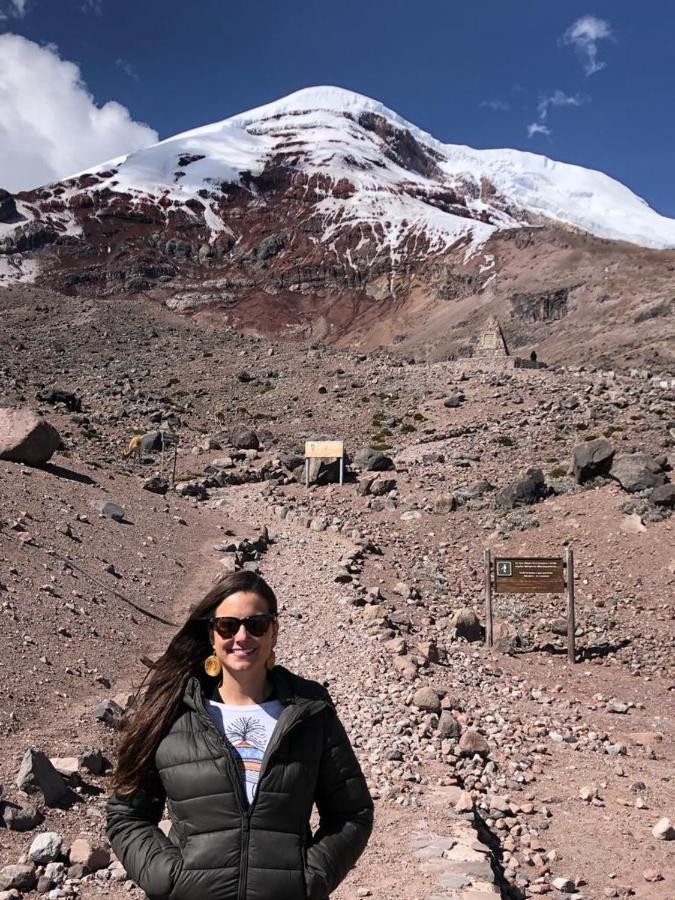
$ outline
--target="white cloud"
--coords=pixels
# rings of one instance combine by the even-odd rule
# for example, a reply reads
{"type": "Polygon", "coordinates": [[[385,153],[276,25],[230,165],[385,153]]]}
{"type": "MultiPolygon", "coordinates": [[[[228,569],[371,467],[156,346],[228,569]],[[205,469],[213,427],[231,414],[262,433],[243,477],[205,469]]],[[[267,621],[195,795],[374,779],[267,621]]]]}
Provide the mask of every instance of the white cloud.
{"type": "Polygon", "coordinates": [[[510,104],[504,101],[497,99],[493,100],[484,100],[479,104],[479,108],[487,108],[493,111],[506,111],[510,109],[510,104]]]}
{"type": "Polygon", "coordinates": [[[610,22],[591,15],[585,15],[576,20],[566,31],[562,38],[563,43],[574,47],[581,58],[584,68],[585,74],[589,76],[603,69],[606,64],[598,59],[598,41],[614,38],[610,22]]]}
{"type": "Polygon", "coordinates": [[[549,107],[581,106],[588,98],[578,95],[567,95],[562,91],[558,89],[551,94],[542,96],[540,99],[537,107],[540,120],[546,120],[549,107]]]}
{"type": "Polygon", "coordinates": [[[549,136],[552,134],[551,130],[545,125],[538,122],[533,122],[528,125],[527,130],[528,137],[531,138],[535,135],[538,134],[549,136]]]}
{"type": "Polygon", "coordinates": [[[116,66],[129,77],[136,81],[140,81],[140,78],[137,72],[133,66],[128,60],[118,57],[115,61],[116,66]]]}
{"type": "Polygon", "coordinates": [[[11,18],[23,18],[26,13],[28,0],[0,0],[0,21],[5,21],[11,18]]]}
{"type": "Polygon", "coordinates": [[[100,16],[103,12],[103,0],[82,0],[80,8],[83,13],[91,12],[100,16]]]}
{"type": "Polygon", "coordinates": [[[99,107],[83,82],[78,65],[61,59],[55,46],[43,47],[15,34],[0,35],[0,145],[1,149],[0,186],[14,192],[59,180],[85,168],[151,144],[158,140],[158,134],[147,125],[133,121],[126,107],[115,101],[110,101],[99,107]]]}

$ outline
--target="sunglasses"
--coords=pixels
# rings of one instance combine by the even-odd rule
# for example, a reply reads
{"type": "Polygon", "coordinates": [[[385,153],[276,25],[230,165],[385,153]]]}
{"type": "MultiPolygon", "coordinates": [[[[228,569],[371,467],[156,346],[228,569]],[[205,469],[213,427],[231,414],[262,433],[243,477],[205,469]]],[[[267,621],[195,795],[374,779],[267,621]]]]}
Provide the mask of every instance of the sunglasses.
{"type": "Polygon", "coordinates": [[[242,624],[250,636],[255,637],[261,637],[267,633],[271,625],[277,619],[276,615],[270,614],[259,614],[250,616],[243,619],[234,617],[224,616],[213,617],[209,619],[209,623],[222,639],[232,639],[238,632],[242,624]]]}

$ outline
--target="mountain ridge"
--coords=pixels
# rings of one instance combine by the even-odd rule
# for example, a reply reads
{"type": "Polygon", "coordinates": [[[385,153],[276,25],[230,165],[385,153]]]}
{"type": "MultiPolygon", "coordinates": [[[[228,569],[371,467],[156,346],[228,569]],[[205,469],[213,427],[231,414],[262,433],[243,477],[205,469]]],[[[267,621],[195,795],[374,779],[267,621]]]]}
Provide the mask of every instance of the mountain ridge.
{"type": "Polygon", "coordinates": [[[188,131],[35,191],[0,196],[0,283],[35,280],[66,292],[138,294],[221,326],[356,343],[431,340],[439,354],[458,350],[487,314],[513,320],[516,341],[575,347],[577,327],[586,335],[599,327],[598,353],[613,352],[612,338],[603,333],[625,328],[616,343],[634,355],[639,332],[628,333],[637,315],[670,317],[675,222],[660,216],[622,185],[605,175],[518,151],[479,150],[440,143],[375,100],[338,88],[310,88],[222,121],[188,131]],[[630,241],[636,237],[668,246],[652,250],[630,241]],[[546,298],[562,291],[568,299],[557,309],[546,298]],[[590,220],[594,229],[623,237],[615,241],[582,227],[590,220]]]}

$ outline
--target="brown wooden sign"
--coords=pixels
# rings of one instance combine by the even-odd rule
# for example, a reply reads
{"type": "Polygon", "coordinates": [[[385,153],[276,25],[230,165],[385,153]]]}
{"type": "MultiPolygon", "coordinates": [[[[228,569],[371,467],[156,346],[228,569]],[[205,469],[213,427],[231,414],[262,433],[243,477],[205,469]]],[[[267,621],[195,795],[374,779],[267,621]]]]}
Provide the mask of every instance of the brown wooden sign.
{"type": "Polygon", "coordinates": [[[517,558],[495,557],[494,562],[494,590],[498,593],[564,593],[566,589],[565,583],[564,562],[563,558],[517,558]]]}

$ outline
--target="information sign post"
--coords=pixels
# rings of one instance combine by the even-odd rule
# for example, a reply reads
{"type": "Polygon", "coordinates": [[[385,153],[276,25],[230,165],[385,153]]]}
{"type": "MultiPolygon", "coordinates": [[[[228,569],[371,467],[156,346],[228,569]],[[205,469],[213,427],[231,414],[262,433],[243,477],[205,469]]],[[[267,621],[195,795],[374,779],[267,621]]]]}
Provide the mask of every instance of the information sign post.
{"type": "Polygon", "coordinates": [[[556,557],[493,557],[488,549],[484,552],[486,641],[487,648],[493,647],[493,622],[492,593],[567,593],[567,640],[568,662],[575,663],[575,609],[574,586],[574,561],[572,547],[567,547],[564,559],[556,557]]]}
{"type": "Polygon", "coordinates": [[[343,485],[344,469],[344,445],[343,441],[305,441],[305,486],[309,487],[309,460],[313,458],[324,459],[339,459],[339,484],[343,485]]]}

